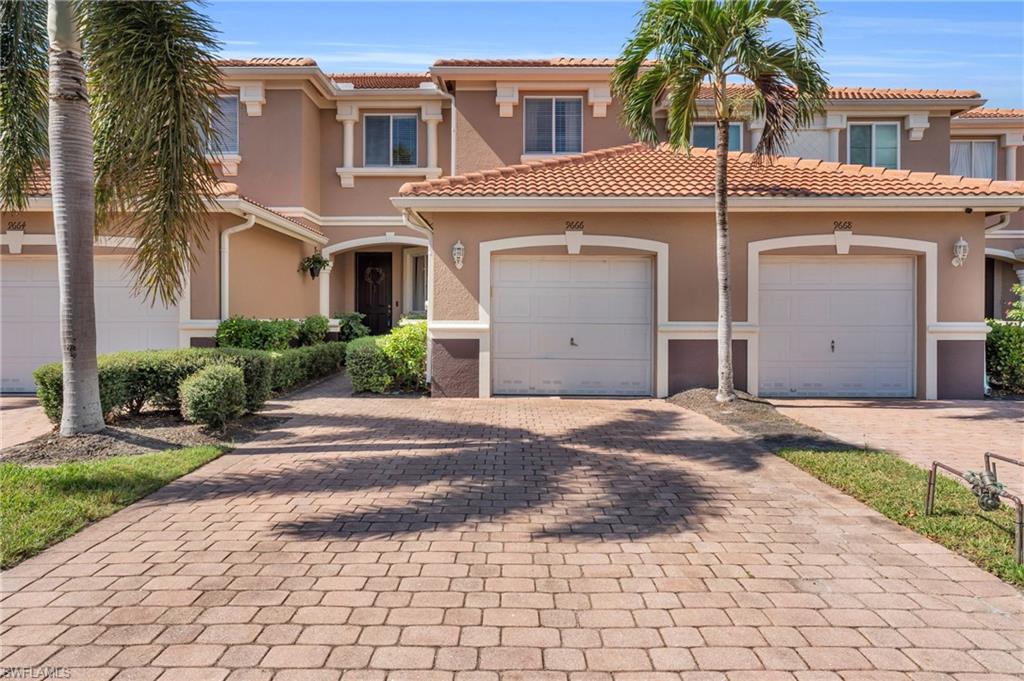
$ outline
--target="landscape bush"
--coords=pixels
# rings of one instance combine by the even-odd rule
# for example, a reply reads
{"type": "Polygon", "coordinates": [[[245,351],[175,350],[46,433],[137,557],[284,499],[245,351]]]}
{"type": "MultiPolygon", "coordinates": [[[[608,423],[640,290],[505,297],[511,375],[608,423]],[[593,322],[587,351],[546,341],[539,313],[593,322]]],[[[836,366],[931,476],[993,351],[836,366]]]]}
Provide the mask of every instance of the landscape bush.
{"type": "MultiPolygon", "coordinates": [[[[180,387],[183,380],[210,365],[232,365],[242,370],[246,411],[257,411],[269,398],[273,390],[287,390],[300,384],[338,371],[344,363],[345,344],[333,342],[306,347],[270,352],[240,348],[193,348],[121,352],[102,355],[98,358],[100,397],[104,415],[108,418],[120,413],[136,413],[146,405],[168,409],[181,410],[180,387]]],[[[34,372],[38,397],[46,415],[55,423],[60,422],[63,400],[61,363],[52,363],[41,367],[34,372]]]]}
{"type": "Polygon", "coordinates": [[[355,392],[365,392],[384,393],[390,388],[393,382],[393,372],[392,363],[382,347],[386,336],[363,336],[348,343],[345,363],[355,392]]]}
{"type": "Polygon", "coordinates": [[[299,345],[306,346],[323,343],[329,330],[330,322],[327,317],[320,315],[312,315],[307,317],[300,323],[298,337],[299,345]]]}
{"type": "Polygon", "coordinates": [[[211,364],[183,380],[180,386],[180,400],[182,417],[193,423],[200,423],[213,428],[222,428],[227,422],[242,415],[246,409],[246,400],[243,370],[239,367],[226,364],[211,364]]]}
{"type": "Polygon", "coordinates": [[[294,320],[288,319],[258,320],[259,319],[236,316],[220,322],[216,332],[216,342],[218,347],[232,347],[262,350],[283,350],[299,339],[300,323],[294,320]]]}
{"type": "Polygon", "coordinates": [[[426,385],[427,327],[426,322],[410,322],[393,329],[389,335],[384,337],[382,345],[383,352],[391,362],[393,383],[399,389],[416,390],[423,389],[426,385]]]}
{"type": "Polygon", "coordinates": [[[1024,324],[1017,322],[1007,322],[999,320],[988,320],[990,331],[986,339],[986,368],[990,383],[994,386],[1013,393],[1024,394],[1024,324]]]}
{"type": "Polygon", "coordinates": [[[370,335],[371,329],[362,322],[365,318],[365,314],[356,312],[335,314],[335,318],[339,324],[339,340],[344,341],[349,341],[370,335]]]}

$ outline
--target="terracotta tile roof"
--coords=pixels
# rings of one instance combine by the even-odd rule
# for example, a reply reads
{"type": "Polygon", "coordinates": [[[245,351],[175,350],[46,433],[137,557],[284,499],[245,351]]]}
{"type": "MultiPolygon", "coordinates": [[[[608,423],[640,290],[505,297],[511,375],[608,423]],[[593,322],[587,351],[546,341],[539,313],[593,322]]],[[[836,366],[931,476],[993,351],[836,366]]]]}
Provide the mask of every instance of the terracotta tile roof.
{"type": "Polygon", "coordinates": [[[958,114],[955,118],[960,119],[991,119],[1014,118],[1024,118],[1024,109],[1000,108],[978,108],[958,114]]]}
{"type": "Polygon", "coordinates": [[[544,59],[441,59],[434,62],[433,66],[438,67],[452,66],[457,67],[547,67],[609,67],[614,66],[617,60],[613,58],[556,57],[544,59]]]}
{"type": "MultiPolygon", "coordinates": [[[[847,101],[924,100],[947,99],[976,99],[981,97],[979,92],[971,90],[883,88],[852,87],[831,87],[829,97],[832,101],[847,101]]],[[[738,96],[752,92],[753,86],[748,84],[732,84],[727,86],[727,91],[730,96],[738,96]]],[[[701,98],[706,99],[711,98],[712,94],[710,87],[702,87],[701,98]]]]}
{"type": "Polygon", "coordinates": [[[246,59],[217,59],[217,65],[223,67],[286,67],[309,66],[317,66],[317,62],[313,59],[308,57],[255,57],[246,59]]]}
{"type": "Polygon", "coordinates": [[[429,73],[336,73],[330,75],[331,80],[337,83],[351,83],[355,89],[396,89],[419,88],[421,83],[430,82],[432,79],[429,73]]]}
{"type": "MultiPolygon", "coordinates": [[[[694,148],[689,157],[666,146],[650,147],[640,143],[458,176],[405,184],[398,193],[407,196],[467,197],[471,196],[572,197],[711,197],[714,190],[714,151],[694,148]]],[[[885,197],[916,196],[1024,196],[1024,182],[1000,182],[901,170],[891,170],[792,157],[778,157],[769,165],[757,165],[751,153],[730,153],[729,195],[751,197],[885,197]]]]}
{"type": "MultiPolygon", "coordinates": [[[[226,182],[218,182],[215,186],[211,196],[215,198],[238,198],[264,209],[286,220],[323,236],[323,232],[319,227],[312,224],[285,216],[271,209],[259,202],[239,193],[237,184],[226,182]]],[[[28,181],[28,195],[35,197],[47,197],[51,195],[51,180],[48,168],[39,168],[28,181]]]]}

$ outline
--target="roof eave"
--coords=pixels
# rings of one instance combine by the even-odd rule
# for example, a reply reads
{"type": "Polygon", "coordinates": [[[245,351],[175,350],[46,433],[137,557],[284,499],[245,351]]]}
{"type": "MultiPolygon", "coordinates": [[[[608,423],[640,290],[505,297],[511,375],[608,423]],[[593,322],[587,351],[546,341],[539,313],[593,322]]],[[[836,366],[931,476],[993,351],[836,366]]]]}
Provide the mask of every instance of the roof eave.
{"type": "MultiPolygon", "coordinates": [[[[420,211],[456,212],[495,211],[520,212],[540,212],[556,210],[569,210],[597,212],[708,212],[714,209],[714,197],[644,197],[492,196],[429,196],[404,195],[391,198],[392,205],[400,209],[410,208],[420,211]]],[[[891,197],[872,196],[768,197],[729,197],[729,210],[735,212],[754,212],[784,208],[791,211],[806,212],[841,209],[870,212],[891,211],[959,211],[963,210],[1013,212],[1024,209],[1024,197],[1018,196],[913,196],[891,197]]]]}
{"type": "Polygon", "coordinates": [[[212,211],[218,211],[234,213],[239,215],[246,214],[254,215],[259,223],[269,228],[310,244],[322,246],[328,244],[328,237],[259,205],[240,197],[217,197],[205,200],[208,209],[212,211]]]}

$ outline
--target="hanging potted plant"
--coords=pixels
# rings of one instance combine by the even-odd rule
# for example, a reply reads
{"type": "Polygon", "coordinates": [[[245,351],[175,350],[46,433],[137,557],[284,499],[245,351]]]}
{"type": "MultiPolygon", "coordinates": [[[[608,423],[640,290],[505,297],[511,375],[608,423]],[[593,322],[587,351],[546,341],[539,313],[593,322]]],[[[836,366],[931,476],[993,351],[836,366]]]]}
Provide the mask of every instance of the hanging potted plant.
{"type": "Polygon", "coordinates": [[[329,259],[323,256],[320,251],[316,251],[311,255],[306,257],[301,260],[298,270],[301,273],[309,273],[312,279],[316,279],[322,270],[330,265],[329,259]]]}

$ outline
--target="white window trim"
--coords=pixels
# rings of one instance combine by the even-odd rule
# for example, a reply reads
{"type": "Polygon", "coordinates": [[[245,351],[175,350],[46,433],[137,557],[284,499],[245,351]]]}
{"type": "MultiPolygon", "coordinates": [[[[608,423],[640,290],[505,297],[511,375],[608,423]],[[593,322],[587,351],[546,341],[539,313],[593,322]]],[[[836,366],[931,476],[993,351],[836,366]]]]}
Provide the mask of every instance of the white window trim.
{"type": "MultiPolygon", "coordinates": [[[[999,180],[999,161],[998,157],[999,151],[999,140],[994,138],[990,139],[958,139],[954,138],[950,140],[950,149],[952,152],[952,145],[958,143],[969,144],[971,156],[970,161],[972,170],[973,168],[974,144],[993,144],[996,152],[993,156],[992,176],[979,179],[986,179],[999,180]]],[[[962,177],[973,178],[975,177],[967,174],[962,177]]],[[[953,173],[952,166],[949,173],[953,173]]]]}
{"type": "MultiPolygon", "coordinates": [[[[226,152],[218,152],[208,148],[206,156],[208,162],[215,165],[220,165],[225,176],[237,176],[238,166],[241,162],[240,149],[240,117],[239,112],[236,112],[235,123],[235,150],[226,152]]],[[[235,93],[224,93],[217,95],[218,99],[234,99],[236,104],[236,111],[241,104],[240,94],[235,93]]]]}
{"type": "Polygon", "coordinates": [[[847,164],[853,164],[851,157],[851,143],[852,139],[851,128],[855,126],[871,126],[872,130],[871,151],[871,160],[870,167],[876,167],[875,158],[875,140],[877,139],[875,131],[876,127],[882,125],[896,126],[897,130],[896,169],[902,169],[902,136],[903,132],[901,123],[897,121],[879,121],[856,120],[847,122],[846,135],[847,139],[846,160],[847,164]]]}
{"type": "MultiPolygon", "coordinates": [[[[744,137],[746,132],[744,123],[741,121],[729,121],[730,126],[739,126],[739,140],[740,146],[737,151],[742,152],[745,150],[744,137]]],[[[700,126],[708,126],[713,128],[715,133],[715,140],[717,146],[717,123],[704,121],[699,121],[694,123],[691,129],[690,142],[692,147],[694,145],[693,138],[693,128],[700,126]]]]}
{"type": "MultiPolygon", "coordinates": [[[[425,292],[425,302],[424,309],[418,310],[413,308],[415,278],[414,261],[416,257],[429,258],[427,247],[404,248],[403,255],[403,293],[402,308],[404,314],[413,313],[426,313],[426,309],[429,305],[429,286],[425,292]]],[[[425,261],[425,266],[429,267],[429,259],[425,261]]]]}
{"type": "Polygon", "coordinates": [[[566,96],[553,95],[547,96],[535,96],[523,96],[522,150],[521,160],[541,160],[554,157],[583,153],[584,149],[584,125],[585,121],[583,97],[570,95],[566,96]],[[532,100],[548,100],[552,101],[551,114],[552,118],[551,137],[551,152],[526,152],[526,127],[527,119],[525,101],[532,100]],[[575,99],[580,101],[580,151],[569,151],[561,152],[555,151],[556,141],[556,127],[555,100],[564,100],[575,99]]]}
{"type": "Polygon", "coordinates": [[[419,116],[414,113],[391,113],[375,112],[363,114],[363,167],[368,169],[377,168],[393,168],[398,169],[419,168],[419,116]],[[416,122],[415,164],[394,164],[393,147],[394,142],[393,133],[393,123],[395,118],[411,118],[416,122]],[[389,118],[388,139],[388,164],[370,164],[366,163],[367,153],[367,130],[366,119],[372,117],[385,117],[389,118]]]}

